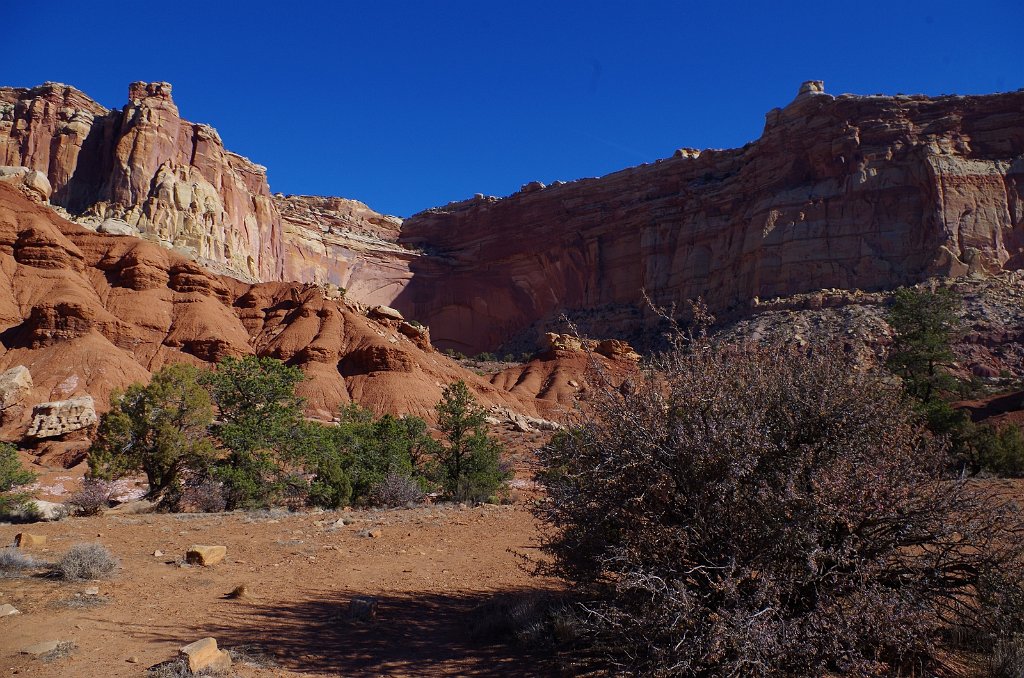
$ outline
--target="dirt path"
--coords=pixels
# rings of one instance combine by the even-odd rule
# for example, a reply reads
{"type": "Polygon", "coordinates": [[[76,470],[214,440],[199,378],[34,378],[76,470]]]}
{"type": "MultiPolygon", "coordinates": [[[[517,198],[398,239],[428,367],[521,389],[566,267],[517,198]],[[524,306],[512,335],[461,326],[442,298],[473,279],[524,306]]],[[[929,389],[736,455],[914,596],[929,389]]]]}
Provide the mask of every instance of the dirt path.
{"type": "Polygon", "coordinates": [[[0,667],[23,676],[144,676],[146,668],[174,657],[178,647],[205,636],[216,636],[221,646],[267,655],[271,667],[236,666],[238,676],[428,676],[455,675],[494,676],[545,675],[544,661],[509,641],[488,642],[473,632],[479,616],[473,610],[501,593],[528,592],[551,585],[522,571],[514,551],[532,553],[537,527],[525,507],[519,505],[306,514],[110,515],[23,526],[0,525],[0,543],[9,544],[21,529],[48,536],[46,547],[34,552],[39,558],[54,560],[75,542],[99,542],[109,547],[122,563],[113,579],[88,583],[67,583],[34,576],[0,579],[0,604],[13,603],[23,614],[0,619],[0,667]],[[229,552],[224,563],[208,568],[180,565],[186,548],[193,544],[224,544],[229,552]],[[27,645],[46,640],[71,640],[78,648],[68,657],[48,662],[18,653],[27,645]],[[353,622],[347,608],[354,595],[379,599],[375,619],[353,622]],[[224,595],[244,583],[250,594],[241,599],[227,599],[224,595]],[[99,585],[99,597],[83,595],[86,588],[99,585]],[[353,524],[337,527],[338,518],[351,519],[353,524]]]}

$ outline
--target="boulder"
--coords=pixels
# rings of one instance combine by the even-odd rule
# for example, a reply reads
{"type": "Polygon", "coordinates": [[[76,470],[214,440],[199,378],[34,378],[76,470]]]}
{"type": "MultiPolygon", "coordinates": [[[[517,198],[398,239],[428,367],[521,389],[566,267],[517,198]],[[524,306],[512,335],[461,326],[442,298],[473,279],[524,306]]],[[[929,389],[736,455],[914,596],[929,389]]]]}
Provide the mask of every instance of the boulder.
{"type": "Polygon", "coordinates": [[[26,647],[21,650],[21,653],[34,656],[41,656],[55,651],[63,645],[66,641],[56,640],[52,640],[48,641],[44,641],[33,644],[26,647]]]}
{"type": "Polygon", "coordinates": [[[187,661],[189,669],[194,675],[204,671],[216,673],[227,671],[231,666],[231,658],[227,652],[219,649],[215,638],[207,637],[189,644],[179,649],[179,656],[187,661]]]}
{"type": "Polygon", "coordinates": [[[190,564],[195,564],[203,566],[212,566],[217,564],[225,558],[226,554],[226,547],[221,545],[192,545],[186,553],[186,562],[190,564]]]}
{"type": "Polygon", "coordinates": [[[4,410],[15,405],[21,404],[33,385],[33,381],[30,372],[27,367],[19,365],[0,373],[0,410],[4,410]]]}
{"type": "Polygon", "coordinates": [[[35,406],[32,412],[32,421],[26,436],[33,438],[41,439],[58,437],[96,424],[98,420],[93,399],[90,395],[84,395],[66,400],[45,402],[35,406]]]}
{"type": "Polygon", "coordinates": [[[370,309],[368,315],[370,318],[388,320],[403,321],[404,319],[403,315],[395,309],[388,306],[378,305],[370,309]]]}
{"type": "Polygon", "coordinates": [[[39,171],[24,166],[0,166],[0,181],[11,184],[19,188],[31,198],[39,203],[48,201],[52,193],[52,187],[46,175],[39,171]]]}
{"type": "Polygon", "coordinates": [[[22,549],[36,548],[46,545],[47,537],[43,535],[37,535],[25,532],[16,534],[15,539],[15,547],[22,549]]]}
{"type": "Polygon", "coordinates": [[[4,604],[0,606],[0,617],[4,617],[16,615],[20,614],[20,611],[11,604],[4,604]]]}
{"type": "Polygon", "coordinates": [[[120,219],[108,218],[101,223],[97,230],[100,233],[124,236],[139,236],[140,232],[137,228],[120,219]]]}
{"type": "Polygon", "coordinates": [[[595,351],[600,354],[613,359],[623,359],[635,361],[639,361],[642,357],[633,350],[631,346],[626,342],[618,339],[608,339],[598,343],[595,351]]]}
{"type": "Polygon", "coordinates": [[[542,350],[549,351],[577,351],[582,350],[583,344],[580,339],[571,335],[554,333],[545,333],[542,350]]]}

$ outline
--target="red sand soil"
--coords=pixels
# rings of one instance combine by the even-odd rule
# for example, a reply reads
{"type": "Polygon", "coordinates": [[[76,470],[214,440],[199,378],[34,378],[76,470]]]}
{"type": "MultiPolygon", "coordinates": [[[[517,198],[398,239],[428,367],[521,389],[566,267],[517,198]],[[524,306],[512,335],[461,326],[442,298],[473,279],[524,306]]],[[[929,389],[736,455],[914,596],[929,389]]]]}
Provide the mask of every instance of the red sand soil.
{"type": "Polygon", "coordinates": [[[55,560],[71,545],[81,542],[101,542],[119,558],[120,566],[111,579],[73,583],[36,576],[0,579],[0,604],[13,603],[23,614],[0,619],[0,668],[25,676],[142,676],[146,668],[175,657],[178,647],[211,635],[226,649],[248,647],[269,656],[270,667],[236,663],[235,672],[242,676],[344,676],[541,675],[547,672],[545,661],[517,644],[473,640],[473,610],[497,594],[551,588],[554,582],[530,576],[515,553],[536,555],[537,525],[524,505],[476,507],[438,506],[386,511],[345,511],[321,513],[115,514],[22,526],[0,525],[0,543],[8,544],[22,530],[47,536],[47,545],[31,553],[44,560],[55,560]],[[191,544],[220,544],[228,547],[225,561],[209,568],[179,564],[191,544]],[[78,648],[68,657],[49,662],[18,653],[23,647],[46,640],[71,640],[78,648]],[[379,598],[378,614],[370,621],[351,621],[346,611],[354,595],[379,598]],[[69,607],[91,598],[83,593],[90,586],[99,586],[98,606],[69,607]],[[224,595],[243,583],[250,593],[239,600],[224,595]],[[354,524],[335,527],[338,518],[354,518],[354,524]],[[365,536],[379,528],[380,537],[365,536]]]}

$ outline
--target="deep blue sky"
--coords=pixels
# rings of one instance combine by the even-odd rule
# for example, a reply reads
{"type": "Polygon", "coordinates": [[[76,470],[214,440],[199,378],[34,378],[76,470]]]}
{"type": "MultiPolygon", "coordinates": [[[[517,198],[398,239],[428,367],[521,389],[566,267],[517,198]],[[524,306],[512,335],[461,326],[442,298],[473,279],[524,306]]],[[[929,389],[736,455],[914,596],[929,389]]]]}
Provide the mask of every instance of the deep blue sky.
{"type": "Polygon", "coordinates": [[[478,193],[508,195],[530,180],[568,180],[601,174],[670,155],[677,147],[734,147],[758,137],[767,111],[792,99],[801,80],[824,79],[830,93],[981,93],[1024,88],[1024,54],[1021,50],[1024,6],[1021,0],[900,2],[642,2],[415,1],[313,2],[208,2],[14,2],[4,10],[4,63],[0,84],[30,86],[50,79],[75,85],[108,107],[123,107],[130,80],[170,80],[182,116],[217,127],[228,148],[268,167],[272,191],[354,197],[383,212],[404,215],[478,193]]]}

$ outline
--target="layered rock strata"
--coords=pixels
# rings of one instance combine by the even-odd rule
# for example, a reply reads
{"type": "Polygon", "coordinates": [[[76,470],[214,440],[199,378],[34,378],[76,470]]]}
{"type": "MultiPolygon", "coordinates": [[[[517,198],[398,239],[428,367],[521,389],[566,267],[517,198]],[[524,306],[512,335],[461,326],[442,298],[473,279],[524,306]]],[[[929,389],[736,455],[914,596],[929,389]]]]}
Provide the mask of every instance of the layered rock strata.
{"type": "MultiPolygon", "coordinates": [[[[298,388],[312,416],[328,420],[337,415],[339,406],[354,401],[379,412],[410,413],[430,418],[445,386],[462,378],[482,402],[533,415],[537,410],[531,400],[507,393],[432,349],[424,333],[408,332],[404,319],[378,314],[371,320],[364,307],[327,293],[322,286],[278,282],[253,284],[210,272],[184,256],[141,239],[93,232],[58,217],[52,210],[34,203],[18,189],[0,182],[0,373],[17,367],[31,372],[32,379],[9,389],[24,415],[3,419],[0,438],[19,439],[32,424],[28,415],[33,405],[92,395],[98,413],[107,409],[111,392],[149,379],[150,373],[173,361],[207,366],[223,357],[255,354],[274,357],[302,369],[308,378],[298,388]]],[[[39,425],[37,433],[54,427],[39,425]]]]}
{"type": "Polygon", "coordinates": [[[429,325],[437,345],[472,353],[523,339],[533,344],[562,312],[603,327],[603,335],[633,335],[656,318],[645,312],[644,291],[661,307],[702,297],[719,316],[746,313],[755,300],[832,288],[877,290],[920,281],[929,276],[958,276],[1021,268],[1024,257],[1024,91],[986,96],[830,96],[813,81],[786,107],[769,112],[761,138],[741,148],[729,150],[680,150],[673,157],[601,177],[548,186],[535,182],[503,200],[484,196],[417,214],[404,222],[399,242],[434,254],[410,261],[411,279],[390,305],[429,325]]]}
{"type": "Polygon", "coordinates": [[[265,168],[226,150],[214,128],[182,120],[172,99],[170,84],[135,82],[129,86],[129,103],[120,110],[108,110],[71,86],[51,82],[32,89],[0,88],[0,164],[27,167],[44,174],[52,188],[51,201],[74,214],[89,217],[98,222],[116,218],[164,245],[177,248],[199,260],[222,264],[229,271],[248,280],[281,280],[284,274],[284,251],[281,224],[267,185],[265,168]]]}

